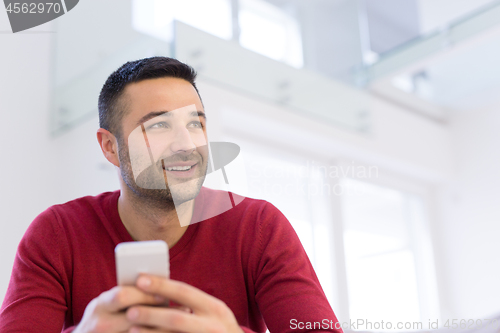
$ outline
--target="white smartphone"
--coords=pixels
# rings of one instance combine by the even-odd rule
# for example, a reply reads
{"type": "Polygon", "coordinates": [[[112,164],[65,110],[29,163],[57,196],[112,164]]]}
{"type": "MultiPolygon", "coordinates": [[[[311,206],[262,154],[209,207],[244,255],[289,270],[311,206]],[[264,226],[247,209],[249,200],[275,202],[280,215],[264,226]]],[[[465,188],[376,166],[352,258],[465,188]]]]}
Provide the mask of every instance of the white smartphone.
{"type": "Polygon", "coordinates": [[[137,279],[141,273],[145,273],[162,277],[169,278],[169,260],[168,247],[165,241],[158,240],[153,241],[142,241],[124,242],[117,245],[115,249],[115,254],[117,281],[118,286],[135,285],[137,279]]]}

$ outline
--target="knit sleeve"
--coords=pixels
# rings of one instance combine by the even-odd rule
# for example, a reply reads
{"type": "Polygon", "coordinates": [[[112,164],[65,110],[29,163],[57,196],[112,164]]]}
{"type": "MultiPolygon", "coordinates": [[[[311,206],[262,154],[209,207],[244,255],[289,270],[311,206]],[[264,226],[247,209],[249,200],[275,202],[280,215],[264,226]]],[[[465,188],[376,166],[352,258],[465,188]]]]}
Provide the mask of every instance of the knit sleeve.
{"type": "Polygon", "coordinates": [[[243,326],[240,325],[240,327],[243,331],[245,333],[255,333],[254,331],[247,327],[243,326]]]}
{"type": "Polygon", "coordinates": [[[312,266],[292,226],[283,214],[269,202],[262,210],[258,219],[260,231],[259,242],[260,253],[254,270],[256,300],[270,332],[304,332],[325,331],[342,333],[341,329],[335,329],[337,319],[322,289],[312,266]]]}
{"type": "Polygon", "coordinates": [[[70,269],[70,253],[67,240],[63,235],[56,214],[49,208],[35,219],[26,232],[18,246],[10,281],[6,295],[0,311],[0,332],[51,332],[58,333],[62,331],[68,307],[68,298],[66,292],[69,288],[67,273],[70,269]]]}

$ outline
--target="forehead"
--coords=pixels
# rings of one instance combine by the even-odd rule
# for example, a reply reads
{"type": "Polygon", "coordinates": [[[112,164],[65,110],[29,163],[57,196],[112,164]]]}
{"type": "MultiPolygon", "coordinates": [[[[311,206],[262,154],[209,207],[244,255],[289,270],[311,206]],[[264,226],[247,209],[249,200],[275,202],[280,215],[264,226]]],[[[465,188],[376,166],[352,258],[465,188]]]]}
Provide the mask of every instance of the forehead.
{"type": "Polygon", "coordinates": [[[203,111],[203,107],[200,99],[194,87],[187,81],[182,79],[166,77],[168,78],[158,78],[145,80],[127,85],[124,91],[123,97],[128,109],[127,115],[123,118],[125,122],[135,122],[150,112],[157,112],[161,111],[165,112],[174,110],[194,104],[198,110],[203,111]]]}

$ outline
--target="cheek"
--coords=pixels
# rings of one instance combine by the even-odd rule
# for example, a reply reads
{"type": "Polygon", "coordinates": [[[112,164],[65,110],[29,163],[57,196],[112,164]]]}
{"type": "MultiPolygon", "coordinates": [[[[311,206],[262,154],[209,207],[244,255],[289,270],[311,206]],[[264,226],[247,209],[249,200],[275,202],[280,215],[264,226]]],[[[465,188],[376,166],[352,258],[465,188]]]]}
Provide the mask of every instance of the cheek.
{"type": "Polygon", "coordinates": [[[192,140],[196,147],[206,146],[208,144],[208,140],[206,134],[206,132],[199,132],[201,133],[196,133],[191,135],[192,140]]]}
{"type": "Polygon", "coordinates": [[[206,144],[202,144],[204,145],[197,145],[196,151],[201,155],[205,163],[208,161],[209,152],[208,149],[208,145],[206,144]]]}
{"type": "Polygon", "coordinates": [[[168,152],[169,146],[172,140],[171,136],[163,132],[161,135],[157,134],[149,133],[147,137],[148,139],[149,148],[152,154],[154,162],[161,158],[164,158],[165,153],[168,152]]]}
{"type": "Polygon", "coordinates": [[[139,130],[135,130],[129,135],[128,140],[128,153],[130,160],[131,165],[135,175],[142,173],[141,172],[145,169],[149,167],[151,163],[148,146],[147,145],[142,132],[139,127],[139,130]]]}

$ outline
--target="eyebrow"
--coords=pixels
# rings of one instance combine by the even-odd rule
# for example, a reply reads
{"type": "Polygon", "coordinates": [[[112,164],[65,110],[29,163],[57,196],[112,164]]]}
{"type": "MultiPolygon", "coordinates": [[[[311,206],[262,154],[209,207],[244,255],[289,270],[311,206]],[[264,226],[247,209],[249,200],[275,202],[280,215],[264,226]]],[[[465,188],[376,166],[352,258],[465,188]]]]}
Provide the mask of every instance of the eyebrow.
{"type": "MultiPolygon", "coordinates": [[[[151,119],[162,115],[167,116],[171,116],[171,114],[167,111],[155,111],[149,113],[138,120],[137,125],[138,126],[151,119]]],[[[206,119],[206,116],[205,112],[201,111],[194,111],[189,114],[190,117],[201,117],[205,119],[206,119]]]]}

